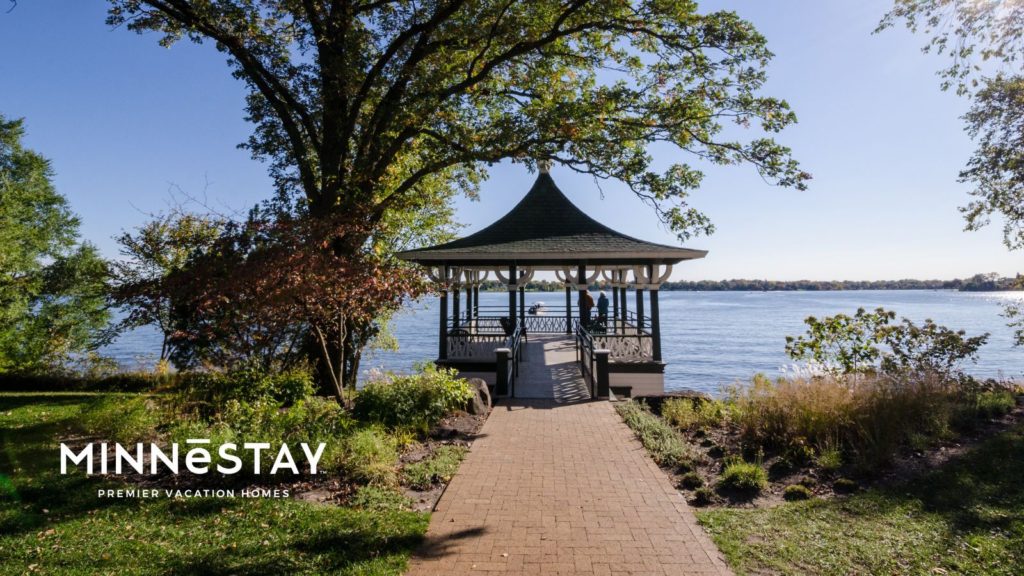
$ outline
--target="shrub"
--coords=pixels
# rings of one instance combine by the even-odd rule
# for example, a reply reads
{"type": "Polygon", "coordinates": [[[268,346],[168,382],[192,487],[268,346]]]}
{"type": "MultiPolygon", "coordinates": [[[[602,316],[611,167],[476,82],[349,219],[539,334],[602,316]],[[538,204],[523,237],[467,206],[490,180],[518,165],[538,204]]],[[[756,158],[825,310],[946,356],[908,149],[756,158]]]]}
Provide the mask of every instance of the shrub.
{"type": "Polygon", "coordinates": [[[783,492],[783,498],[788,501],[808,500],[813,497],[813,492],[806,486],[799,484],[794,484],[786,487],[783,492]]]}
{"type": "Polygon", "coordinates": [[[85,408],[80,419],[83,429],[87,432],[117,443],[128,444],[154,439],[157,434],[157,428],[162,422],[163,411],[158,405],[156,399],[143,395],[131,396],[119,395],[100,396],[85,408]]]}
{"type": "Polygon", "coordinates": [[[396,469],[398,457],[397,444],[393,438],[379,428],[363,428],[350,435],[344,444],[344,453],[341,466],[343,472],[350,480],[377,486],[396,486],[398,478],[396,469]]]}
{"type": "Polygon", "coordinates": [[[313,395],[315,390],[311,374],[307,368],[295,368],[279,372],[268,373],[255,366],[249,366],[226,372],[192,372],[181,374],[178,380],[177,387],[185,402],[195,403],[207,417],[213,415],[223,406],[232,400],[244,403],[267,401],[288,406],[313,395]]]}
{"type": "Polygon", "coordinates": [[[726,406],[722,401],[690,398],[671,398],[662,403],[661,412],[662,417],[677,427],[684,430],[693,430],[708,427],[720,427],[727,417],[726,406]]]}
{"type": "Polygon", "coordinates": [[[680,483],[684,488],[692,490],[699,488],[704,485],[704,480],[697,472],[691,471],[683,475],[680,479],[680,483]]]}
{"type": "Polygon", "coordinates": [[[833,482],[833,490],[837,493],[851,493],[855,492],[860,488],[857,482],[848,478],[839,478],[833,482]]]}
{"type": "Polygon", "coordinates": [[[457,378],[455,370],[440,369],[430,364],[422,367],[420,373],[401,376],[392,374],[386,379],[369,383],[356,395],[353,413],[361,421],[380,424],[392,429],[409,428],[425,433],[449,414],[463,407],[472,396],[473,392],[467,381],[457,378]]]}
{"type": "Polygon", "coordinates": [[[739,492],[751,494],[757,494],[767,487],[768,480],[766,471],[759,465],[755,463],[739,462],[734,462],[725,467],[719,481],[721,487],[739,492]]]}
{"type": "Polygon", "coordinates": [[[407,485],[418,490],[426,490],[435,484],[449,482],[456,472],[467,451],[465,447],[445,445],[440,447],[429,457],[419,462],[411,463],[405,466],[403,470],[403,477],[407,485]]]}
{"type": "Polygon", "coordinates": [[[710,504],[714,502],[716,498],[715,494],[709,487],[705,486],[695,490],[692,501],[696,505],[702,506],[710,504]]]}
{"type": "Polygon", "coordinates": [[[634,432],[655,461],[659,465],[667,467],[687,469],[691,467],[692,458],[685,442],[676,430],[661,419],[651,413],[645,404],[630,401],[616,403],[616,409],[625,422],[634,432]]]}
{"type": "Polygon", "coordinates": [[[408,510],[412,508],[412,501],[404,495],[393,489],[374,486],[360,486],[347,503],[353,507],[371,511],[397,511],[408,510]]]}

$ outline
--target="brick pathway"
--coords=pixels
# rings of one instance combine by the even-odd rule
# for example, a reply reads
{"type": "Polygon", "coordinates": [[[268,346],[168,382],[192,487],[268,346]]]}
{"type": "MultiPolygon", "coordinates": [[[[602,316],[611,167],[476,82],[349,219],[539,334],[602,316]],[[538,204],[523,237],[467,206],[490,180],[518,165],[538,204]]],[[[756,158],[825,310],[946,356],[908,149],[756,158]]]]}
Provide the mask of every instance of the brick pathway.
{"type": "Polygon", "coordinates": [[[493,573],[535,575],[552,574],[615,574],[680,575],[730,574],[717,550],[698,525],[689,507],[607,402],[559,403],[549,400],[509,400],[495,408],[432,516],[425,545],[411,562],[409,575],[446,575],[493,573]]]}

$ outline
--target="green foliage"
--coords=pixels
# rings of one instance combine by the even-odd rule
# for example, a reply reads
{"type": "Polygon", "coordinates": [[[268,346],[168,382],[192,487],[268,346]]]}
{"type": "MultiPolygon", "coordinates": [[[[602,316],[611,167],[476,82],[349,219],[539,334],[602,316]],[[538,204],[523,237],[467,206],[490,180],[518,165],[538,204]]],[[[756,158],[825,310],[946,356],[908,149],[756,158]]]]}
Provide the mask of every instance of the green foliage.
{"type": "Polygon", "coordinates": [[[768,486],[767,472],[759,464],[739,461],[730,463],[725,467],[719,480],[719,487],[747,494],[758,494],[768,486]]]}
{"type": "Polygon", "coordinates": [[[376,486],[368,485],[359,487],[348,502],[348,506],[374,512],[411,510],[413,502],[403,494],[394,489],[376,486]]]}
{"type": "Polygon", "coordinates": [[[714,502],[717,498],[715,493],[709,486],[702,486],[694,491],[692,502],[699,506],[705,506],[714,502]]]}
{"type": "Polygon", "coordinates": [[[270,373],[253,364],[251,364],[228,372],[202,371],[182,373],[176,380],[178,392],[188,401],[199,405],[205,415],[213,414],[232,400],[244,403],[267,401],[280,404],[290,405],[312,396],[315,390],[312,377],[308,369],[300,367],[270,373]]]}
{"type": "Polygon", "coordinates": [[[634,401],[616,403],[616,410],[626,423],[634,432],[643,445],[659,465],[670,468],[687,469],[692,466],[692,457],[685,441],[675,429],[660,418],[651,413],[649,409],[645,404],[634,401]]]}
{"type": "Polygon", "coordinates": [[[823,471],[832,472],[840,469],[843,464],[843,459],[841,449],[836,445],[826,445],[815,458],[815,462],[823,471]]]}
{"type": "Polygon", "coordinates": [[[1024,304],[1017,302],[1012,302],[1005,305],[1002,316],[1010,321],[1006,324],[1013,330],[1014,345],[1018,346],[1024,346],[1024,304]]]}
{"type": "Polygon", "coordinates": [[[474,393],[465,380],[458,378],[456,370],[437,368],[430,363],[420,367],[420,372],[410,375],[389,375],[384,379],[368,383],[356,396],[353,412],[356,417],[364,422],[377,423],[392,429],[408,428],[422,432],[426,432],[453,411],[462,409],[474,393]]]}
{"type": "Polygon", "coordinates": [[[129,444],[155,439],[157,429],[167,417],[166,413],[154,398],[142,395],[125,396],[117,395],[106,395],[98,397],[86,406],[81,415],[80,424],[84,430],[105,440],[125,444],[129,444]]]}
{"type": "Polygon", "coordinates": [[[0,574],[33,572],[71,576],[88,576],[102,572],[130,576],[212,573],[235,574],[331,574],[341,576],[390,576],[405,572],[408,557],[421,542],[430,516],[397,508],[366,510],[309,503],[292,498],[153,498],[131,499],[97,498],[97,488],[128,488],[125,484],[76,473],[60,475],[58,438],[63,437],[95,394],[0,394],[0,438],[18,440],[4,443],[0,471],[15,498],[5,498],[0,480],[0,574]]]}
{"type": "Polygon", "coordinates": [[[856,492],[859,488],[859,484],[854,480],[847,478],[837,478],[832,485],[834,491],[838,493],[851,493],[856,492]]]}
{"type": "Polygon", "coordinates": [[[684,398],[667,399],[661,406],[661,416],[677,427],[684,430],[692,430],[710,427],[719,427],[728,419],[728,407],[719,400],[684,398]]]}
{"type": "Polygon", "coordinates": [[[394,438],[382,430],[374,428],[363,428],[354,432],[344,442],[344,453],[340,462],[341,471],[352,481],[378,486],[396,486],[398,482],[397,462],[398,458],[398,447],[394,438]]]}
{"type": "Polygon", "coordinates": [[[805,319],[808,329],[806,336],[794,337],[786,336],[786,353],[795,360],[809,360],[822,369],[835,374],[842,374],[862,372],[873,368],[881,353],[878,347],[883,329],[895,318],[895,313],[880,308],[871,313],[860,307],[853,317],[841,314],[820,319],[812,316],[805,319]]]}
{"type": "MultiPolygon", "coordinates": [[[[160,360],[168,360],[175,356],[176,346],[188,345],[186,341],[175,341],[172,337],[175,331],[174,303],[171,291],[167,290],[166,280],[173,274],[181,271],[196,254],[210,248],[223,230],[224,224],[214,217],[175,210],[169,214],[157,216],[131,233],[125,232],[116,238],[125,259],[114,263],[113,302],[128,313],[118,326],[122,329],[129,329],[150,325],[158,329],[163,336],[160,355],[160,360]]],[[[178,369],[184,369],[186,365],[178,364],[178,369]]]]}
{"type": "Polygon", "coordinates": [[[696,471],[691,471],[684,474],[680,479],[680,485],[687,489],[694,490],[703,486],[704,482],[703,478],[696,471]]]}
{"type": "Polygon", "coordinates": [[[660,142],[703,162],[725,165],[748,164],[772,182],[802,188],[809,177],[771,136],[797,120],[786,102],[762,94],[771,53],[764,37],[732,11],[703,12],[693,3],[663,2],[566,4],[552,0],[515,3],[488,1],[440,6],[433,4],[365,4],[358,10],[333,10],[321,4],[221,2],[183,9],[157,1],[115,0],[110,9],[108,23],[140,32],[158,31],[165,46],[182,39],[213,43],[228,55],[233,73],[248,85],[247,115],[256,127],[245,145],[257,159],[267,160],[280,198],[302,198],[312,213],[340,212],[358,220],[429,211],[436,199],[447,200],[459,192],[474,194],[489,165],[507,159],[533,165],[535,159],[548,157],[600,178],[617,178],[655,207],[660,217],[680,236],[712,231],[708,218],[685,203],[688,192],[699,187],[703,172],[686,162],[657,168],[646,147],[660,142]],[[723,126],[756,126],[764,135],[732,141],[723,126]]]}
{"type": "Polygon", "coordinates": [[[861,308],[852,317],[842,314],[818,319],[812,316],[805,320],[809,330],[806,335],[786,338],[786,352],[793,359],[810,361],[812,365],[834,375],[863,373],[879,370],[892,375],[914,372],[934,373],[947,378],[956,378],[962,361],[976,359],[978,349],[988,340],[988,333],[968,338],[963,330],[957,331],[936,324],[928,318],[921,327],[904,318],[897,324],[892,323],[896,316],[894,312],[879,308],[870,313],[861,308]]]}
{"type": "Polygon", "coordinates": [[[436,484],[449,482],[453,477],[468,449],[460,446],[445,445],[440,447],[430,456],[424,460],[406,465],[402,471],[404,482],[411,487],[418,490],[426,490],[436,484]]]}
{"type": "Polygon", "coordinates": [[[62,368],[71,358],[98,349],[110,336],[105,332],[110,316],[106,304],[108,268],[93,245],[78,242],[79,221],[71,212],[64,197],[56,192],[51,182],[53,174],[49,161],[38,154],[21,146],[24,132],[21,120],[9,121],[0,115],[0,372],[30,373],[62,368]]]}
{"type": "Polygon", "coordinates": [[[783,492],[783,498],[788,501],[807,500],[813,498],[813,492],[806,486],[799,484],[794,484],[786,487],[783,492]]]}

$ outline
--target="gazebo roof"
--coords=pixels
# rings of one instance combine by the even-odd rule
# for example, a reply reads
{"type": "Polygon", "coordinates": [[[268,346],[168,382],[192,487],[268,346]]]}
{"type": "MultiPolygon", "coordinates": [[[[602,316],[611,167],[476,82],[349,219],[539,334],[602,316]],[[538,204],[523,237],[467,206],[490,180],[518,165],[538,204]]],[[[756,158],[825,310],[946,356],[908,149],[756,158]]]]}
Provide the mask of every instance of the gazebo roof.
{"type": "Polygon", "coordinates": [[[399,258],[427,265],[476,265],[481,266],[505,264],[563,266],[581,264],[604,265],[672,264],[685,260],[703,258],[707,252],[643,241],[618,232],[596,221],[573,204],[555,184],[549,173],[542,171],[530,190],[516,206],[498,221],[474,234],[443,244],[398,253],[399,258]]]}

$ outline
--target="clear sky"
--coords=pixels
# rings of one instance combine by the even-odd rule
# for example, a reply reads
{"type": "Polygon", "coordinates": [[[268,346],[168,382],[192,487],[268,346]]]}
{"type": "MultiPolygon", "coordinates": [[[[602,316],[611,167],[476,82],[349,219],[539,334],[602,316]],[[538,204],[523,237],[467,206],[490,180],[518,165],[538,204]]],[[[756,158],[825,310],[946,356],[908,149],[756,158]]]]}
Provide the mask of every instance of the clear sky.
{"type": "MultiPolygon", "coordinates": [[[[768,278],[773,279],[870,279],[963,277],[984,271],[1010,275],[1024,270],[1024,253],[1008,253],[1001,243],[998,223],[983,232],[965,232],[957,207],[967,202],[967,188],[955,180],[972,149],[959,118],[968,102],[939,89],[935,71],[943,61],[919,52],[925,39],[900,29],[873,36],[873,29],[890,4],[887,0],[840,2],[815,0],[731,1],[701,2],[702,9],[732,8],[759,27],[775,54],[766,93],[789,100],[801,122],[778,136],[815,177],[808,192],[769,187],[747,166],[711,170],[691,204],[707,212],[719,228],[714,236],[690,241],[687,246],[711,250],[707,259],[677,267],[674,279],[768,278]]],[[[109,29],[104,23],[105,4],[97,0],[21,1],[12,12],[0,15],[0,114],[27,118],[27,144],[53,160],[57,186],[83,220],[82,233],[110,256],[117,255],[113,235],[137,225],[165,206],[172,184],[222,210],[242,210],[272,194],[265,168],[236,147],[250,132],[243,118],[243,87],[230,76],[223,56],[210,47],[181,43],[167,50],[158,46],[156,37],[109,29]]],[[[574,202],[596,218],[623,232],[653,241],[675,242],[649,210],[618,183],[602,182],[603,197],[594,181],[555,167],[553,177],[574,202]]],[[[527,191],[534,177],[519,166],[500,165],[484,185],[480,203],[459,199],[458,214],[468,233],[486,225],[507,211],[527,191]]],[[[655,150],[658,163],[675,162],[672,150],[655,150]]]]}

